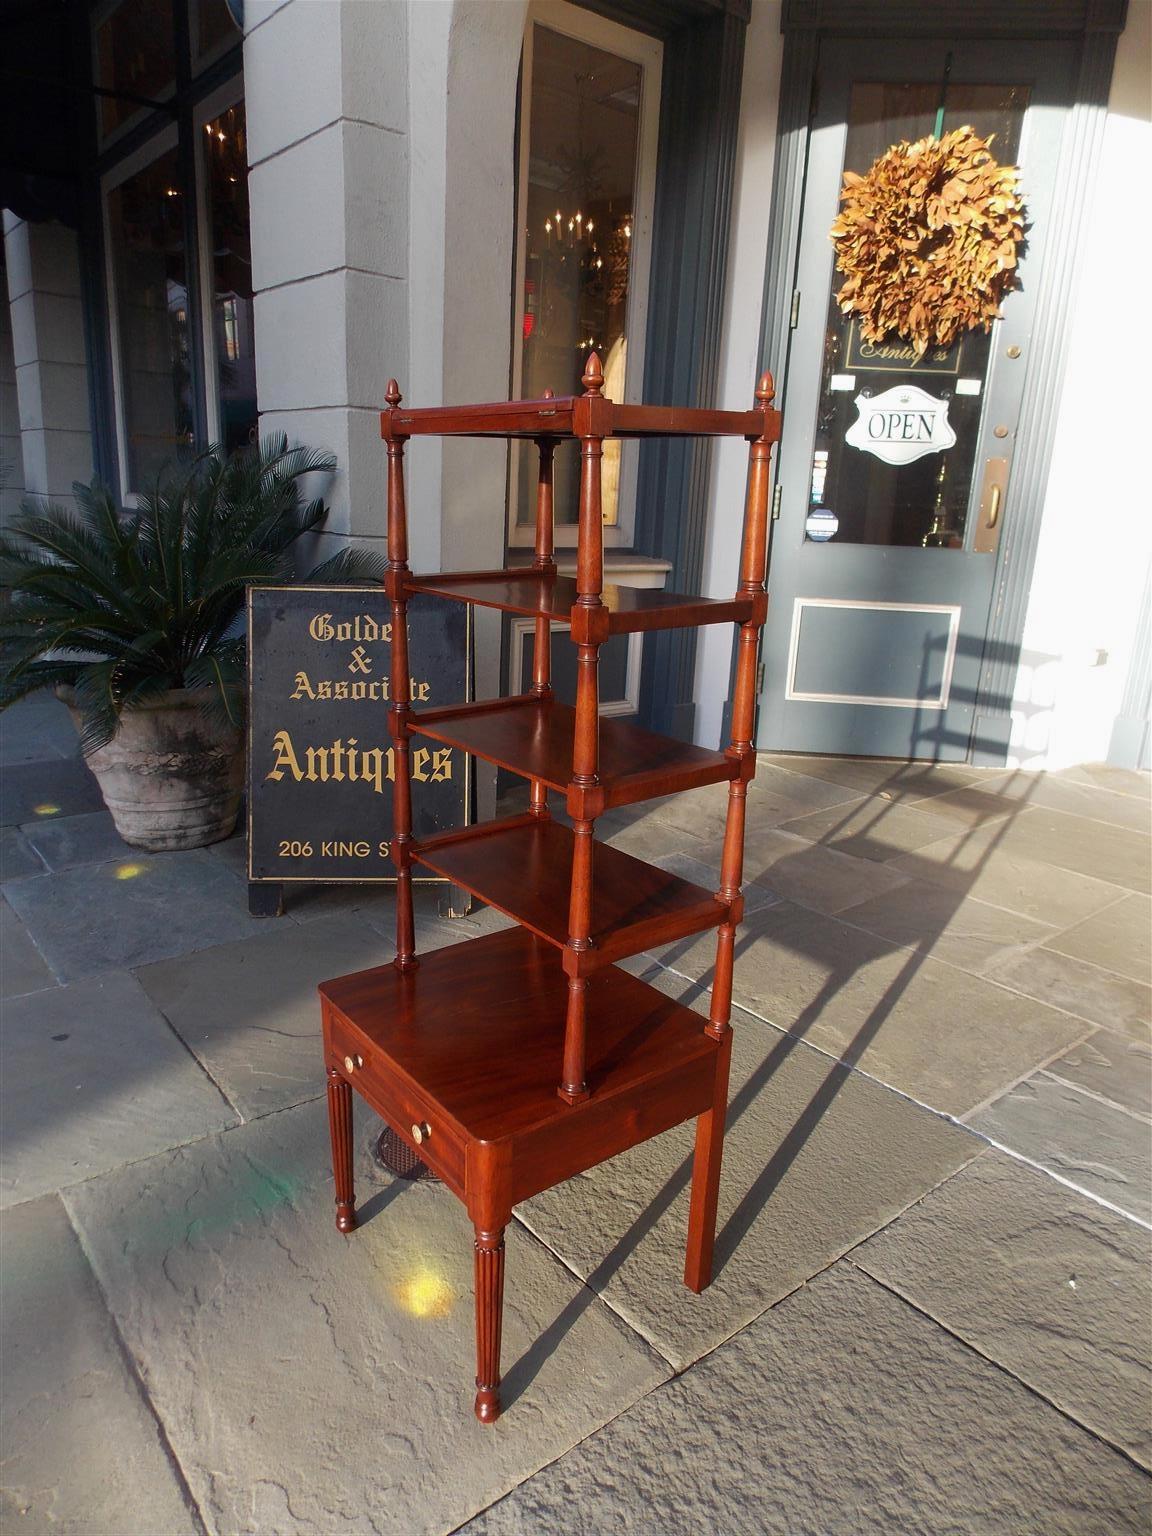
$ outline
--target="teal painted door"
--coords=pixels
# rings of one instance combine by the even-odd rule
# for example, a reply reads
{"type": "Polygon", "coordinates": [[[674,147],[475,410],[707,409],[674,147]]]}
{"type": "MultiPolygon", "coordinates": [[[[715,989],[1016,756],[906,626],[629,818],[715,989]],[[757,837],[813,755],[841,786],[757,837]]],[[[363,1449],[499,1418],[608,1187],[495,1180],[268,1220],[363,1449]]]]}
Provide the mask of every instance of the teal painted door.
{"type": "Polygon", "coordinates": [[[784,413],[758,743],[763,749],[964,761],[978,748],[971,734],[997,560],[1011,534],[1013,460],[1017,421],[1028,378],[1031,328],[1044,261],[1045,227],[1058,188],[1057,165],[1074,70],[1073,46],[1063,43],[868,42],[856,39],[822,44],[809,146],[791,345],[781,391],[784,413]],[[1018,163],[1028,223],[1019,290],[1008,296],[990,334],[970,332],[948,350],[930,350],[919,363],[900,339],[869,345],[832,297],[841,284],[828,231],[837,213],[844,169],[863,174],[891,144],[932,134],[942,105],[943,132],[968,124],[992,141],[997,160],[1018,163]]]}

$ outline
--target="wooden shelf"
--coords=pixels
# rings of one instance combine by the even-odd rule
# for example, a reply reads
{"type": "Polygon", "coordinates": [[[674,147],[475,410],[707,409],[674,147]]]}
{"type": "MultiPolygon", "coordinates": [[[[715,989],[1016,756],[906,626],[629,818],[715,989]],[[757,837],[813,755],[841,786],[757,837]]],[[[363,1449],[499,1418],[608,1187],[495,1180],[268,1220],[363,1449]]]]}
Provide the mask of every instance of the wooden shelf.
{"type": "Polygon", "coordinates": [[[588,980],[588,1079],[593,1096],[583,1104],[569,1105],[556,1096],[556,1066],[564,1038],[567,984],[552,947],[521,929],[510,929],[425,953],[415,971],[400,972],[391,963],[320,984],[320,995],[350,1030],[365,1062],[357,1082],[367,1094],[408,1090],[433,1125],[426,1153],[433,1162],[440,1133],[463,1145],[516,1137],[515,1200],[557,1181],[546,1150],[549,1130],[560,1133],[572,1163],[560,1178],[600,1161],[606,1153],[588,1146],[580,1133],[580,1118],[619,1123],[614,1136],[629,1145],[655,1132],[642,1128],[645,1085],[664,1085],[678,1076],[690,1077],[698,1104],[707,1103],[711,1066],[720,1047],[704,1033],[702,1017],[626,972],[608,966],[588,980]],[[615,1110],[621,1099],[629,1107],[626,1115],[615,1110]]]}
{"type": "MultiPolygon", "coordinates": [[[[494,571],[421,575],[410,579],[409,590],[494,608],[513,613],[568,622],[578,594],[574,577],[556,574],[543,576],[519,568],[494,571]]],[[[608,614],[608,634],[690,627],[720,622],[746,622],[752,615],[752,600],[746,597],[720,600],[686,596],[661,590],[606,584],[600,598],[608,614]]]]}
{"type": "MultiPolygon", "coordinates": [[[[474,406],[386,410],[381,413],[381,434],[386,438],[406,438],[419,435],[520,438],[534,439],[578,435],[582,429],[581,414],[590,415],[588,396],[569,396],[529,401],[498,402],[474,406]]],[[[779,434],[780,415],[774,411],[726,411],[623,404],[599,397],[594,403],[596,433],[604,437],[733,436],[754,439],[768,431],[773,442],[779,434]]]]}
{"type": "MultiPolygon", "coordinates": [[[[560,792],[566,792],[572,776],[575,710],[550,698],[526,695],[462,706],[411,712],[411,731],[461,749],[560,792]]],[[[599,719],[599,778],[609,808],[734,778],[739,773],[739,764],[723,754],[663,737],[620,719],[599,719]]]]}
{"type": "MultiPolygon", "coordinates": [[[[492,905],[555,946],[563,949],[568,939],[568,914],[574,833],[553,819],[527,814],[434,836],[417,846],[415,860],[492,905]]],[[[598,841],[594,849],[592,908],[595,925],[590,939],[601,963],[639,953],[654,943],[665,943],[718,926],[728,915],[729,907],[708,890],[598,841]]]]}

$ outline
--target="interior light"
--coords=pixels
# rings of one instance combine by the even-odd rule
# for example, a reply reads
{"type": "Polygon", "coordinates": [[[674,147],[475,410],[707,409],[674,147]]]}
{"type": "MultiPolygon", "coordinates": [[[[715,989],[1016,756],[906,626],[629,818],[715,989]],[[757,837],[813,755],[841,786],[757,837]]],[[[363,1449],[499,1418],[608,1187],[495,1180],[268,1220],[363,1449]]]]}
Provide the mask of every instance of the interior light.
{"type": "Polygon", "coordinates": [[[115,880],[122,881],[132,879],[142,875],[145,871],[147,866],[142,863],[131,862],[122,864],[116,867],[114,874],[115,880]]]}
{"type": "Polygon", "coordinates": [[[61,808],[57,805],[52,803],[43,803],[34,807],[34,814],[41,816],[50,816],[59,814],[61,808]]]}

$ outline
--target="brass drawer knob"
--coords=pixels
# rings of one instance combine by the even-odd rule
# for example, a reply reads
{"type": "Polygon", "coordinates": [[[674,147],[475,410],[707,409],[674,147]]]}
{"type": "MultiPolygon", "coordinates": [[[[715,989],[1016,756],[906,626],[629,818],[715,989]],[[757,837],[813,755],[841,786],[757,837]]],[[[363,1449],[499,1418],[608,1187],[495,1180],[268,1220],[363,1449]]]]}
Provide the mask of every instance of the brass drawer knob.
{"type": "Polygon", "coordinates": [[[420,1123],[414,1123],[411,1127],[411,1134],[412,1138],[417,1145],[421,1145],[431,1137],[431,1127],[425,1121],[420,1123]]]}
{"type": "Polygon", "coordinates": [[[363,1058],[358,1054],[345,1055],[344,1064],[347,1072],[351,1074],[363,1066],[363,1058]]]}

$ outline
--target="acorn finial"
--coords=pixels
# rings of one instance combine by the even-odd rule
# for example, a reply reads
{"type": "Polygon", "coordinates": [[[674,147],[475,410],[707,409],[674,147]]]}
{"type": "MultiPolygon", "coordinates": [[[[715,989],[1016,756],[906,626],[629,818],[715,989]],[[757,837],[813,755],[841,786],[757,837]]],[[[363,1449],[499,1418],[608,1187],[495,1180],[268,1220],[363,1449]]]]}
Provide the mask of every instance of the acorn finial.
{"type": "Polygon", "coordinates": [[[387,383],[385,394],[385,399],[387,406],[391,409],[398,407],[402,400],[402,396],[396,379],[392,378],[387,383]]]}
{"type": "Polygon", "coordinates": [[[756,406],[761,409],[767,409],[775,395],[775,387],[771,372],[765,371],[760,378],[755,393],[756,406]]]}
{"type": "Polygon", "coordinates": [[[601,394],[603,383],[603,369],[597,352],[594,350],[589,353],[582,379],[585,389],[585,394],[594,396],[601,394]]]}
{"type": "Polygon", "coordinates": [[[549,400],[554,399],[554,391],[550,388],[545,388],[543,392],[542,398],[549,400]]]}

